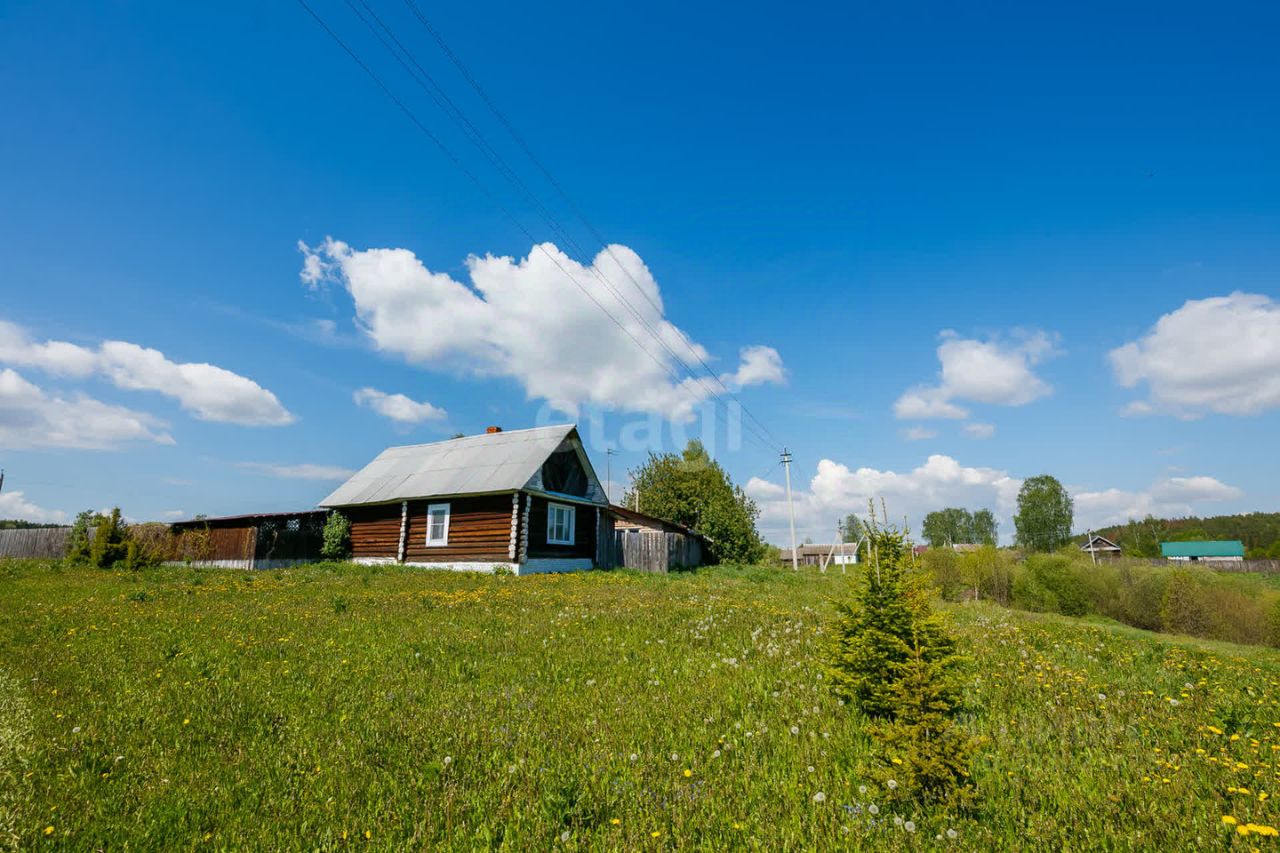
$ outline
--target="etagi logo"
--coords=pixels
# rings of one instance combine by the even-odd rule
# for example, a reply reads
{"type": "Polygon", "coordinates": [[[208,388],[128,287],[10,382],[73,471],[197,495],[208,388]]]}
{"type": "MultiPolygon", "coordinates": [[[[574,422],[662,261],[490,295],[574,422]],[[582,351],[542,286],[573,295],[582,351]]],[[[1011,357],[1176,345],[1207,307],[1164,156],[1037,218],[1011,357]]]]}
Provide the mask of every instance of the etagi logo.
{"type": "Polygon", "coordinates": [[[544,402],[534,419],[538,427],[564,422],[567,417],[576,419],[579,432],[588,450],[600,454],[613,452],[644,453],[680,452],[692,440],[700,441],[712,459],[720,453],[740,451],[743,445],[742,406],[734,399],[717,406],[714,401],[704,401],[682,420],[671,420],[655,413],[621,413],[611,407],[578,407],[544,402]]]}

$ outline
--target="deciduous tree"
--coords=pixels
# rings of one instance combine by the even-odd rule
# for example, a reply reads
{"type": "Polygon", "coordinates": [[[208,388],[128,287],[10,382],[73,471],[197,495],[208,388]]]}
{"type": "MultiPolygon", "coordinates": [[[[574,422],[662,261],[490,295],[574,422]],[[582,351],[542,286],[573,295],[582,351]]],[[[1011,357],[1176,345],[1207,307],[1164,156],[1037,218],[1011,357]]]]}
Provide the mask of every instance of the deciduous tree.
{"type": "Polygon", "coordinates": [[[700,442],[692,440],[681,453],[651,454],[643,466],[631,472],[632,485],[624,499],[624,505],[635,507],[638,489],[640,511],[693,529],[710,540],[710,558],[717,562],[755,563],[763,556],[764,548],[755,525],[759,512],[757,506],[710,456],[700,442]]]}
{"type": "Polygon", "coordinates": [[[1048,474],[1030,478],[1024,481],[1017,498],[1018,512],[1014,519],[1017,543],[1025,548],[1037,551],[1054,551],[1070,541],[1073,518],[1073,500],[1059,481],[1048,474]]]}

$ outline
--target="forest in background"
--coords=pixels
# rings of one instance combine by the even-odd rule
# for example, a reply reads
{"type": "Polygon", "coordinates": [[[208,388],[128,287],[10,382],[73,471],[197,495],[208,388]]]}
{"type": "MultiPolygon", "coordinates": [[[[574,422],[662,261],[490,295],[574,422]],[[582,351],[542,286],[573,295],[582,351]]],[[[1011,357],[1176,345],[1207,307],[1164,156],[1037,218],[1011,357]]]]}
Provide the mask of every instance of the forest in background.
{"type": "Polygon", "coordinates": [[[1159,557],[1161,541],[1239,540],[1244,543],[1247,559],[1280,559],[1280,512],[1254,512],[1245,514],[1171,519],[1159,519],[1148,517],[1142,520],[1132,520],[1125,524],[1095,529],[1093,533],[1106,537],[1121,547],[1126,556],[1143,557],[1159,557]]]}

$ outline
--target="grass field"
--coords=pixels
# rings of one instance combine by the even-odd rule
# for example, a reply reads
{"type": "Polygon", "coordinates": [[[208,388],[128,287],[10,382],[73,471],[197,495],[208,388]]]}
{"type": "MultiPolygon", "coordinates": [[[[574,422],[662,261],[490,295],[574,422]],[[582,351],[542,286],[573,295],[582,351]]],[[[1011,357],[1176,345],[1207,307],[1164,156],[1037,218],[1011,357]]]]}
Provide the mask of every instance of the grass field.
{"type": "Polygon", "coordinates": [[[913,808],[864,781],[875,757],[856,714],[829,694],[820,656],[835,600],[848,592],[842,575],[723,569],[660,577],[606,573],[516,578],[328,565],[262,573],[176,569],[115,575],[33,562],[0,565],[0,846],[169,849],[317,848],[752,849],[1280,849],[1267,830],[1280,822],[1270,798],[1280,783],[1280,652],[1176,639],[1106,625],[970,605],[951,609],[953,624],[973,659],[970,728],[990,740],[974,768],[979,804],[967,815],[913,808]]]}

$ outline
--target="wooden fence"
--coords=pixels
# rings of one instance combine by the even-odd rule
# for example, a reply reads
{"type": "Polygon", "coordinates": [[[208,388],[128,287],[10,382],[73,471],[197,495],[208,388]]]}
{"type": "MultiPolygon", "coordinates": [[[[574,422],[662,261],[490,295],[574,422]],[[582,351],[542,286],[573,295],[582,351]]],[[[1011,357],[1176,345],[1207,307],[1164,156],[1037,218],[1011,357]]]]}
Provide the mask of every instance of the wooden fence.
{"type": "MultiPolygon", "coordinates": [[[[178,526],[156,523],[131,524],[132,534],[144,551],[165,564],[248,569],[273,568],[320,560],[324,517],[322,513],[305,512],[289,516],[254,517],[228,525],[218,523],[178,526]]],[[[0,558],[61,558],[65,556],[70,527],[0,530],[0,558]]],[[[96,531],[92,527],[87,532],[91,541],[96,531]]]]}
{"type": "Polygon", "coordinates": [[[703,557],[701,543],[697,538],[680,533],[630,529],[614,531],[615,555],[614,566],[618,568],[629,568],[650,573],[666,573],[674,569],[691,568],[701,565],[703,557]]]}
{"type": "Polygon", "coordinates": [[[1248,573],[1280,574],[1280,560],[1256,560],[1226,561],[1204,560],[1187,561],[1171,560],[1163,558],[1151,558],[1147,561],[1153,565],[1171,568],[1197,568],[1221,572],[1248,573]]]}
{"type": "Polygon", "coordinates": [[[71,527],[53,527],[46,528],[12,529],[0,530],[0,558],[8,557],[19,558],[60,558],[64,556],[66,543],[71,527]]]}

